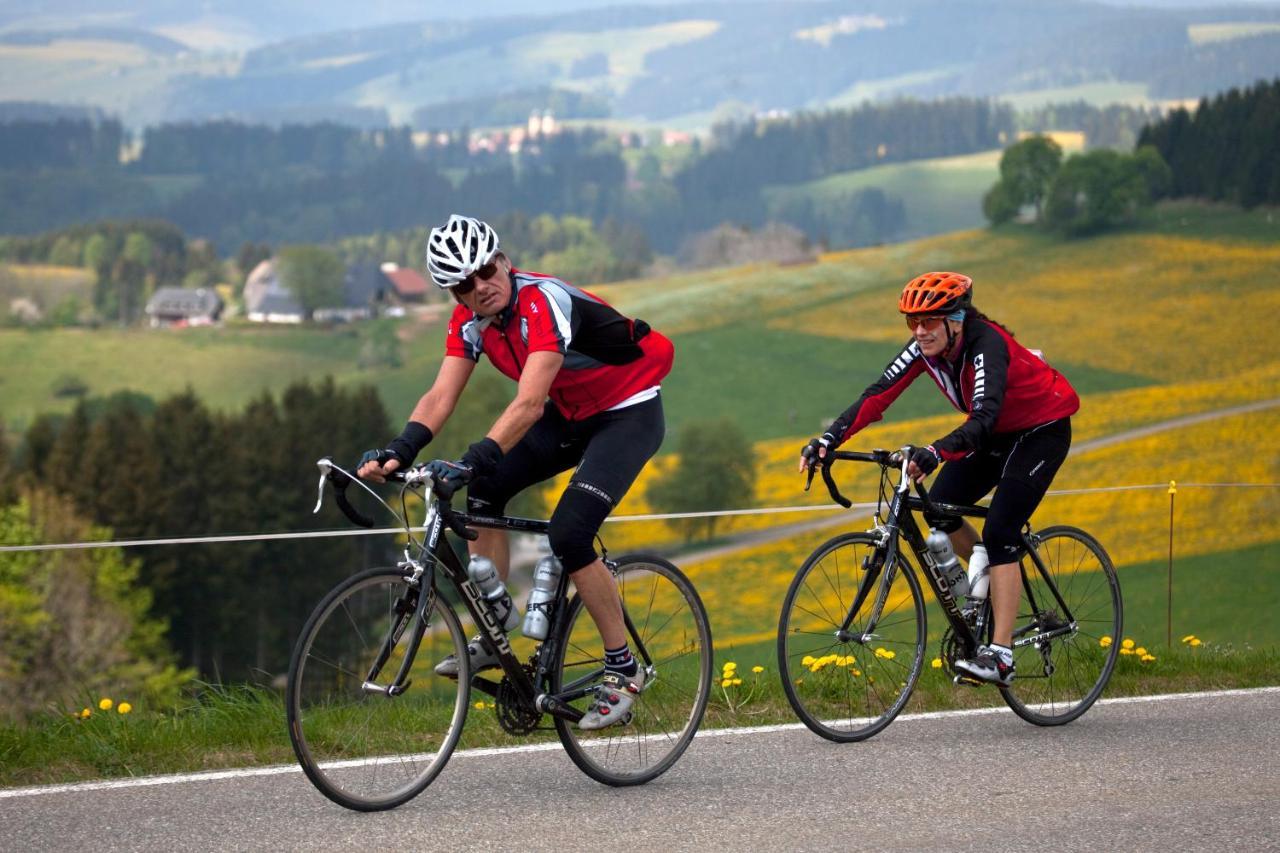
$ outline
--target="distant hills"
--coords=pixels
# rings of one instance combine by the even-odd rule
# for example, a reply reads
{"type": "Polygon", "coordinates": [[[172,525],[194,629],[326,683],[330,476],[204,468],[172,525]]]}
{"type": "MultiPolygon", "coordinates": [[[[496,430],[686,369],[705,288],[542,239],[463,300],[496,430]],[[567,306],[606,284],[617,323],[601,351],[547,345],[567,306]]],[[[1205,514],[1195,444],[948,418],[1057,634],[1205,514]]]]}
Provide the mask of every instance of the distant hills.
{"type": "Polygon", "coordinates": [[[1280,4],[1185,6],[1177,0],[1139,7],[1056,0],[860,0],[849,2],[656,3],[610,6],[588,0],[540,2],[537,14],[507,14],[519,3],[471,3],[471,13],[495,17],[404,22],[435,7],[387,0],[361,6],[361,19],[374,26],[349,28],[352,12],[346,4],[221,2],[216,8],[153,0],[112,12],[86,0],[58,0],[41,4],[38,14],[7,0],[0,4],[0,101],[31,101],[101,108],[134,127],[169,121],[226,117],[269,122],[329,119],[365,126],[408,123],[424,129],[509,122],[513,107],[556,110],[559,118],[606,117],[639,124],[705,127],[717,119],[773,110],[814,110],[897,96],[931,97],[962,95],[1127,101],[1185,100],[1280,75],[1280,4]]]}

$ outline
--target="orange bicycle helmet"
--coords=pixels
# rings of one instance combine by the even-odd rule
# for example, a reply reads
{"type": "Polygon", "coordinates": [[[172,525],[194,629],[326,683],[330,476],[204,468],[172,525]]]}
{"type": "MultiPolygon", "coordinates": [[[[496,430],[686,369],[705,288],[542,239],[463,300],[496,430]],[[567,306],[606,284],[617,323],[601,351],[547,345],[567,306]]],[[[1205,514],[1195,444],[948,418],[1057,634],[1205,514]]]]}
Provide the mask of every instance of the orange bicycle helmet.
{"type": "Polygon", "coordinates": [[[972,279],[962,274],[951,272],[930,272],[912,279],[903,289],[899,302],[900,312],[904,314],[948,314],[970,305],[972,298],[972,279]]]}

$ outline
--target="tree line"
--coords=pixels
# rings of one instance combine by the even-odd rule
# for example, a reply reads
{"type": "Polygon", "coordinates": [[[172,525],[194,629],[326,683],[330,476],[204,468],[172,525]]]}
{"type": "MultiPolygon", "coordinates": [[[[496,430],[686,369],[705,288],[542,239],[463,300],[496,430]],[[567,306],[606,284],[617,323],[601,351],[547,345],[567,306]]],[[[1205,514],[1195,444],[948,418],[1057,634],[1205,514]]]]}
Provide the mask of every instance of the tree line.
{"type": "MultiPolygon", "coordinates": [[[[69,219],[158,217],[209,240],[224,254],[247,242],[290,243],[329,242],[349,235],[405,231],[462,209],[490,219],[508,212],[586,217],[598,230],[610,221],[641,229],[652,248],[673,253],[689,235],[727,222],[754,227],[787,216],[799,216],[797,226],[833,241],[879,242],[891,238],[896,226],[894,206],[867,199],[855,204],[866,226],[841,232],[807,211],[772,209],[763,202],[763,189],[887,162],[964,153],[994,147],[1014,127],[1011,110],[988,101],[958,98],[932,102],[906,101],[718,127],[710,144],[695,143],[684,163],[668,171],[654,157],[628,155],[621,138],[590,128],[526,137],[515,149],[470,147],[466,130],[436,137],[420,148],[406,128],[367,130],[330,123],[268,127],[228,121],[168,124],[146,129],[136,160],[89,166],[48,162],[32,170],[0,169],[0,192],[16,203],[0,210],[0,233],[30,233],[57,228],[69,219]]],[[[8,122],[0,122],[0,151],[15,145],[8,122]]],[[[634,134],[625,140],[628,150],[642,142],[634,134]]]]}
{"type": "Polygon", "coordinates": [[[1173,177],[1167,193],[1173,197],[1199,197],[1238,204],[1247,208],[1262,204],[1280,204],[1280,78],[1241,90],[1234,88],[1211,99],[1202,99],[1193,114],[1182,107],[1147,127],[1140,137],[1139,144],[1152,146],[1170,166],[1173,177]]]}
{"type": "Polygon", "coordinates": [[[1030,207],[1035,221],[1046,227],[1072,236],[1089,234],[1132,220],[1140,210],[1165,197],[1198,197],[1251,207],[1260,204],[1280,202],[1280,83],[1279,79],[1201,101],[1194,115],[1181,108],[1143,128],[1132,153],[1108,149],[1096,149],[1064,158],[1061,148],[1049,137],[1034,135],[1009,147],[1001,156],[1000,179],[983,198],[984,213],[994,225],[1010,221],[1030,207]]]}

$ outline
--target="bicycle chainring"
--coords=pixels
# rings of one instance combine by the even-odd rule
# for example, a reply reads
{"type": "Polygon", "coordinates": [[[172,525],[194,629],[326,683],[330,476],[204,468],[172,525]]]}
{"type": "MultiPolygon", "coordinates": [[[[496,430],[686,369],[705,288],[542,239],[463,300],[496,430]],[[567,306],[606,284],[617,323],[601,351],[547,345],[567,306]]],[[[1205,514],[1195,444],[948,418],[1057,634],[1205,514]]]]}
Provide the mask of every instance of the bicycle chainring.
{"type": "Polygon", "coordinates": [[[954,664],[965,656],[965,650],[963,644],[956,635],[953,629],[949,627],[944,633],[940,645],[940,657],[948,671],[954,676],[959,674],[955,668],[954,664]]]}
{"type": "MultiPolygon", "coordinates": [[[[512,735],[526,735],[537,729],[542,717],[542,713],[530,705],[505,675],[498,686],[495,698],[495,710],[498,721],[503,730],[512,735]]],[[[524,670],[531,682],[535,680],[535,671],[532,665],[524,664],[524,670]]]]}

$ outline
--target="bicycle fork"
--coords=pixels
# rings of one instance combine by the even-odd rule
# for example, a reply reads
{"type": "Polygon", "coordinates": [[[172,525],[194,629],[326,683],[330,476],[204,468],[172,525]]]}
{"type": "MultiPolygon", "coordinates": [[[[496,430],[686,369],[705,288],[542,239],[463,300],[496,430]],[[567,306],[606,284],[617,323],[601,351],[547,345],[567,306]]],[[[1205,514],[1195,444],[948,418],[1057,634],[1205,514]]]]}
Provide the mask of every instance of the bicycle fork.
{"type": "Polygon", "coordinates": [[[413,577],[406,577],[406,589],[391,605],[392,620],[388,632],[361,686],[362,692],[391,698],[403,694],[411,685],[412,681],[408,677],[420,643],[428,627],[427,615],[434,601],[434,585],[422,582],[423,568],[413,560],[398,565],[398,569],[414,568],[413,577]],[[377,683],[377,677],[411,624],[412,632],[404,657],[392,682],[385,686],[377,683]]]}

